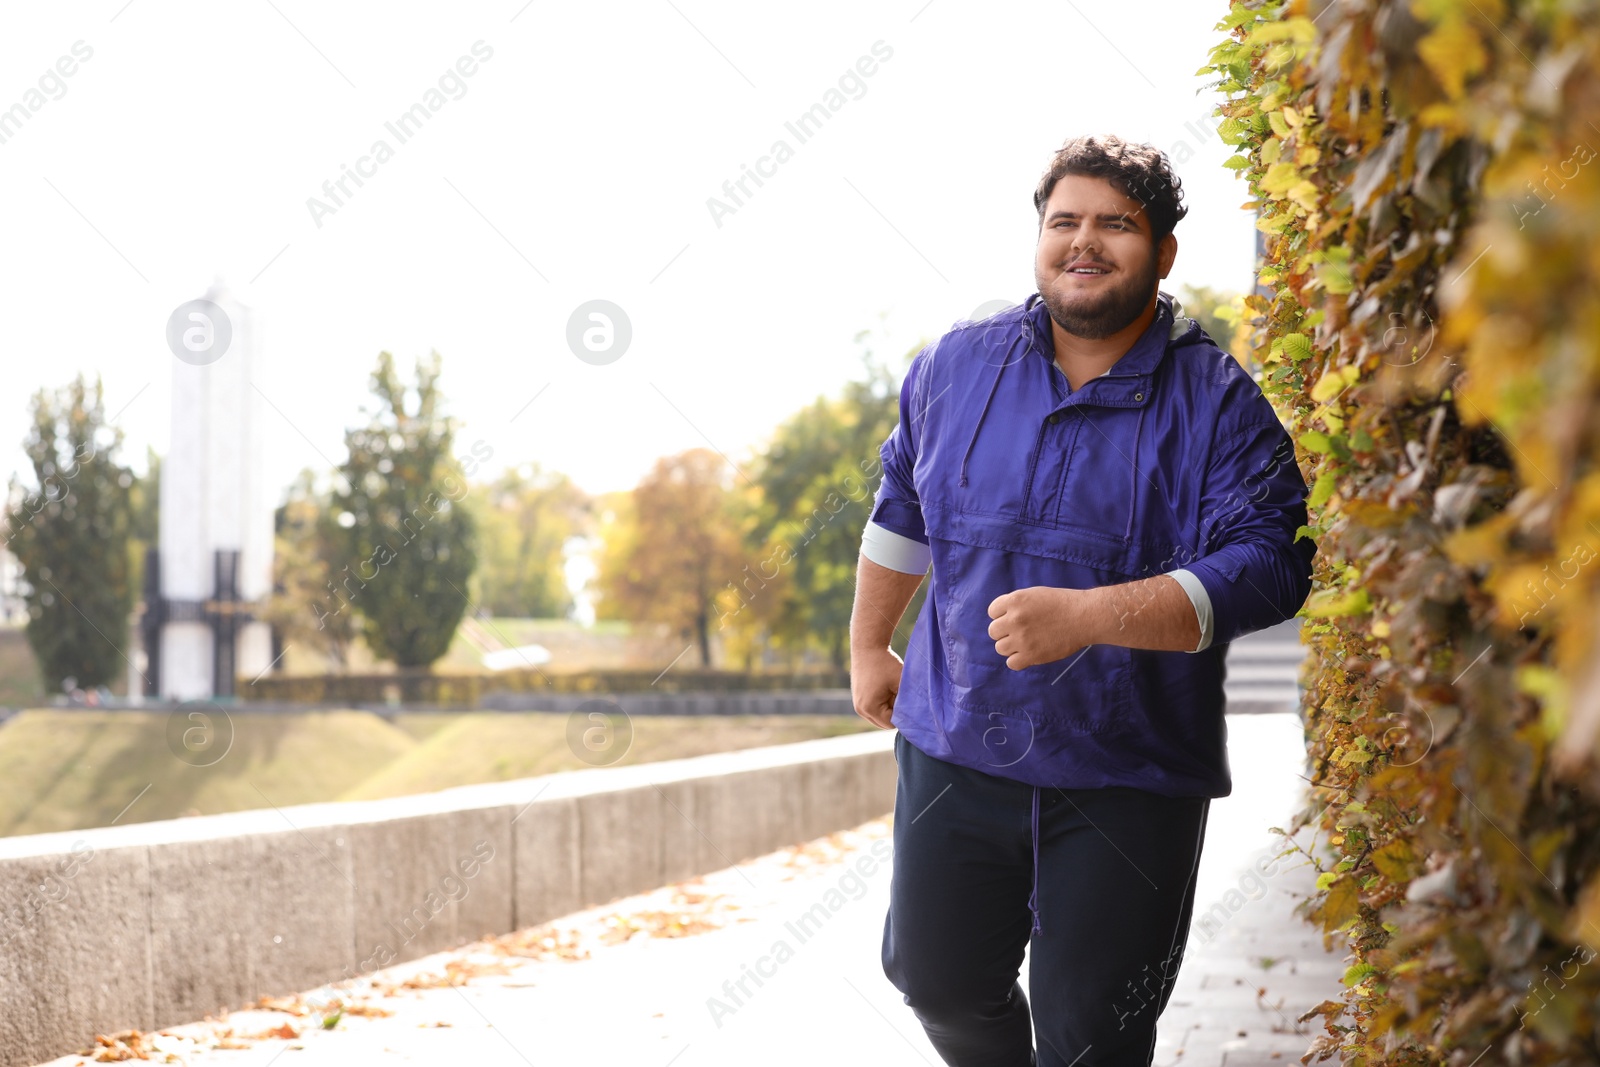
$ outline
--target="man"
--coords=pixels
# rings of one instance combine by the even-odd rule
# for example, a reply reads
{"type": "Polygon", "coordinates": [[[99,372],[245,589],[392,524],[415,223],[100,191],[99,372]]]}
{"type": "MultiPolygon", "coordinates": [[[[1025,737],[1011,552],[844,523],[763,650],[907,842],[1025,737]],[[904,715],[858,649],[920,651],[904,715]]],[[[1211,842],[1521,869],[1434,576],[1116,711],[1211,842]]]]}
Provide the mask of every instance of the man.
{"type": "Polygon", "coordinates": [[[1070,139],[1054,157],[1033,195],[1040,219],[1034,296],[979,323],[960,323],[914,358],[900,391],[900,421],[882,445],[883,475],[864,536],[851,629],[853,706],[868,722],[898,729],[895,861],[882,964],[946,1062],[957,1067],[1146,1067],[1188,932],[1209,800],[1231,792],[1223,711],[1224,660],[1229,641],[1293,616],[1308,596],[1314,543],[1295,534],[1306,521],[1305,488],[1290,440],[1256,383],[1157,287],[1175,259],[1182,186],[1159,150],[1110,136],[1070,139]],[[889,639],[931,563],[932,583],[902,664],[889,639]],[[1016,977],[1029,944],[1032,1011],[1016,977]]]}

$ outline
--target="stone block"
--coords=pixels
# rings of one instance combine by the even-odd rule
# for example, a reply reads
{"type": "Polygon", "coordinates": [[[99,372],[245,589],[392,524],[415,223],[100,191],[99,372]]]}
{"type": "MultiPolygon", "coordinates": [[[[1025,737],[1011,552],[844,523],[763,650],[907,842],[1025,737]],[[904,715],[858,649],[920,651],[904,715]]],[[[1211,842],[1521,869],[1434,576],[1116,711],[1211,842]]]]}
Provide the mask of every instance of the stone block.
{"type": "Polygon", "coordinates": [[[89,1046],[97,1033],[154,1028],[150,973],[150,865],[146,847],[96,849],[90,845],[75,851],[0,860],[0,904],[6,911],[0,934],[0,1062],[7,1066],[32,1064],[89,1046]]]}
{"type": "Polygon", "coordinates": [[[287,825],[282,833],[253,834],[246,838],[253,858],[248,888],[238,899],[248,902],[250,923],[246,938],[253,996],[281,996],[359,974],[355,949],[355,884],[349,836],[344,827],[315,826],[297,830],[287,825]]]}
{"type": "Polygon", "coordinates": [[[514,844],[514,928],[527,929],[582,908],[577,798],[556,798],[532,801],[513,815],[511,826],[514,844]]]}
{"type": "Polygon", "coordinates": [[[584,907],[605,904],[615,899],[657,888],[663,884],[661,846],[662,824],[660,794],[655,786],[647,785],[613,791],[589,793],[577,798],[580,863],[580,896],[584,907]]]}

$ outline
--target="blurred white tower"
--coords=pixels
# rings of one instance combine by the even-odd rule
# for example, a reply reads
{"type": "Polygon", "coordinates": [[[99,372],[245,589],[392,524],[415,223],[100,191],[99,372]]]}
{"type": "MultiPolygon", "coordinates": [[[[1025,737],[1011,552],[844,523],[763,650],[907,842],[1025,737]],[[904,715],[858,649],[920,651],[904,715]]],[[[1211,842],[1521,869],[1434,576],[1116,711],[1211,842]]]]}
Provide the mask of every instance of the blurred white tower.
{"type": "Polygon", "coordinates": [[[238,676],[247,683],[271,664],[272,642],[269,624],[254,619],[271,590],[274,529],[273,496],[265,483],[262,446],[262,400],[251,379],[258,357],[252,310],[236,301],[219,278],[203,298],[178,308],[168,326],[168,342],[173,351],[170,447],[162,462],[160,485],[160,547],[146,584],[144,631],[148,678],[156,696],[176,700],[234,696],[238,676]]]}

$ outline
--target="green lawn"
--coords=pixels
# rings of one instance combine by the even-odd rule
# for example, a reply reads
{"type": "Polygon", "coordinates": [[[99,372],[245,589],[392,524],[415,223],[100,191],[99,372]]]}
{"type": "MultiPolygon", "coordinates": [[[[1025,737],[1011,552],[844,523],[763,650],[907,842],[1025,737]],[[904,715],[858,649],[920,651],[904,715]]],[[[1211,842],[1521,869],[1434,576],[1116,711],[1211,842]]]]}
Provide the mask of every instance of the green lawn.
{"type": "Polygon", "coordinates": [[[46,698],[40,678],[36,660],[20,626],[0,626],[0,706],[21,707],[44,702],[46,698]]]}

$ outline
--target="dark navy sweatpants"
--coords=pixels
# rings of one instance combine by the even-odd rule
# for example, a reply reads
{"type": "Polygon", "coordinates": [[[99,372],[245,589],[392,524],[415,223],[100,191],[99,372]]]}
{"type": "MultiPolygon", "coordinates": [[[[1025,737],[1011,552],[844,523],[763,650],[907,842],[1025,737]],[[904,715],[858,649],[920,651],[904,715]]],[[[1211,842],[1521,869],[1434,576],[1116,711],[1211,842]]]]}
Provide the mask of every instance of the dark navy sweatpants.
{"type": "Polygon", "coordinates": [[[1157,1018],[1165,1006],[1187,941],[1209,798],[1170,798],[1136,788],[1038,789],[1033,786],[935,759],[897,734],[894,746],[899,772],[893,828],[894,854],[890,904],[882,946],[882,964],[947,1065],[960,1067],[1149,1067],[1153,1059],[1157,1018]],[[1031,934],[1030,1004],[1017,980],[1031,934]],[[1028,905],[1036,888],[1037,929],[1028,905]],[[1038,867],[1034,868],[1036,810],[1038,867]]]}

